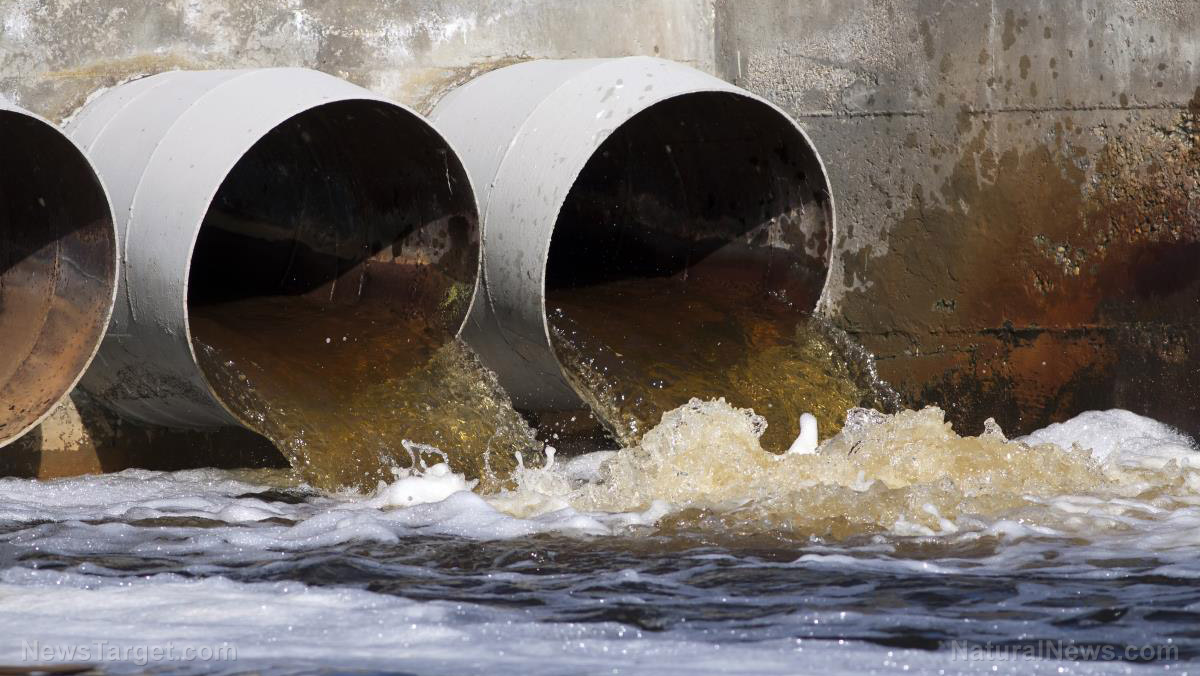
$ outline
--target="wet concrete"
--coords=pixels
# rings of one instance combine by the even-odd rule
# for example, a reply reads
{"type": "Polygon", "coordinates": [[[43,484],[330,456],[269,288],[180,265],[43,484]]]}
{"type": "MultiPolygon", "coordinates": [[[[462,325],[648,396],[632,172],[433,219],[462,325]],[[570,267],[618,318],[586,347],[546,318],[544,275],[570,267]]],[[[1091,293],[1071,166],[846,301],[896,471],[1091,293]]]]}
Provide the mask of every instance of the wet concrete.
{"type": "Polygon", "coordinates": [[[880,373],[899,388],[911,405],[940,403],[959,429],[977,433],[990,415],[1011,432],[1026,431],[1090,408],[1126,407],[1200,432],[1194,394],[1198,388],[1196,242],[1200,219],[1196,117],[1200,8],[1193,3],[1071,2],[1050,6],[1011,1],[850,3],[836,7],[777,1],[753,7],[725,2],[717,36],[725,76],[775,100],[801,119],[827,159],[840,214],[833,276],[822,305],[827,315],[878,354],[880,373]],[[802,25],[806,33],[770,28],[802,25]]]}
{"type": "Polygon", "coordinates": [[[713,59],[710,6],[704,0],[620,0],[598,3],[587,0],[515,2],[508,0],[424,0],[389,4],[374,0],[207,0],[201,3],[148,3],[137,0],[13,0],[0,4],[0,91],[55,121],[75,111],[94,90],[166,70],[179,69],[304,66],[328,72],[427,112],[450,89],[476,75],[520,59],[657,54],[708,69],[713,59]]]}
{"type": "Polygon", "coordinates": [[[948,176],[936,187],[914,186],[911,204],[888,238],[890,256],[847,261],[846,276],[869,273],[889,282],[864,289],[845,307],[842,321],[881,355],[880,370],[916,402],[945,402],[957,423],[976,425],[991,414],[1008,429],[1032,429],[1090,408],[1128,407],[1195,430],[1196,405],[1179,401],[1177,387],[1192,392],[1197,385],[1195,310],[1199,299],[1197,202],[1179,189],[1195,182],[1200,168],[1194,115],[1184,112],[1169,127],[1129,130],[1105,140],[1097,154],[1081,146],[1094,138],[1095,130],[1068,117],[1053,125],[1050,143],[1023,153],[1013,148],[998,153],[988,141],[1000,120],[964,121],[973,130],[948,176]]]}

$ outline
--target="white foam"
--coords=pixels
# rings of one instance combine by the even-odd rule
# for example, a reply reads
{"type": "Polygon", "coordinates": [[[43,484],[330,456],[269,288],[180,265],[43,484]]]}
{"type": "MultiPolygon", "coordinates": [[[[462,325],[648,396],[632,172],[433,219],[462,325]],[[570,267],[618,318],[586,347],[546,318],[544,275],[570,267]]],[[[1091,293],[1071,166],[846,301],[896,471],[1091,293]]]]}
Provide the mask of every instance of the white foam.
{"type": "MultiPolygon", "coordinates": [[[[168,473],[139,470],[128,470],[120,473],[45,481],[0,478],[0,521],[54,521],[129,518],[151,518],[162,515],[215,517],[220,510],[232,504],[228,497],[254,491],[263,490],[263,486],[233,478],[227,473],[205,470],[168,473]]],[[[266,509],[261,501],[253,500],[243,505],[266,509]]],[[[238,514],[231,513],[232,520],[242,520],[249,512],[238,514]]]]}
{"type": "Polygon", "coordinates": [[[1018,440],[1031,444],[1050,443],[1066,449],[1076,446],[1089,450],[1097,460],[1112,464],[1149,469],[1159,469],[1169,462],[1174,461],[1192,465],[1198,460],[1195,442],[1188,436],[1161,422],[1123,409],[1113,409],[1105,411],[1087,411],[1063,423],[1052,424],[1018,440]]]}
{"type": "Polygon", "coordinates": [[[406,472],[392,484],[383,487],[366,503],[375,508],[396,507],[406,507],[439,502],[458,492],[471,491],[477,482],[466,480],[463,476],[453,473],[448,464],[439,463],[420,473],[406,472]]]}
{"type": "MultiPolygon", "coordinates": [[[[521,673],[604,672],[672,674],[826,672],[831,675],[898,670],[997,673],[1131,673],[1143,668],[1129,664],[999,661],[947,663],[948,653],[883,649],[862,643],[798,639],[724,643],[689,623],[664,632],[646,632],[618,623],[543,622],[531,611],[444,602],[421,602],[354,589],[286,583],[241,583],[215,576],[196,581],[178,575],[106,578],[101,563],[86,563],[67,573],[12,566],[0,572],[0,663],[21,663],[22,641],[40,640],[57,645],[107,643],[112,646],[237,647],[237,670],[287,671],[302,668],[391,669],[401,660],[405,670],[424,673],[521,673]]],[[[313,551],[365,542],[394,543],[421,533],[477,539],[506,539],[551,532],[578,535],[633,534],[659,523],[682,506],[654,498],[641,509],[611,512],[579,510],[563,497],[585,485],[614,480],[605,465],[619,456],[607,452],[522,470],[522,490],[485,498],[470,491],[472,484],[443,465],[401,475],[372,495],[314,495],[299,504],[284,504],[261,494],[271,483],[215,471],[165,473],[138,471],[54,481],[0,480],[0,520],[25,525],[2,536],[13,548],[70,555],[113,554],[150,559],[203,554],[204,565],[262,565],[286,559],[290,552],[313,551]],[[172,518],[156,528],[128,522],[172,518]],[[179,517],[205,520],[194,527],[176,525],[179,517]]],[[[911,519],[897,519],[890,533],[862,546],[806,546],[807,554],[777,566],[887,574],[990,575],[1048,563],[1044,538],[1072,537],[1071,546],[1058,549],[1052,565],[1082,578],[1121,574],[1094,561],[1152,552],[1160,562],[1152,573],[1187,579],[1199,578],[1200,492],[1174,469],[1192,467],[1195,450],[1190,440],[1166,426],[1121,410],[1092,413],[1030,435],[1025,442],[1087,447],[1119,479],[1121,468],[1137,469],[1135,481],[1091,494],[1028,496],[1025,510],[999,516],[963,515],[951,520],[934,501],[920,502],[911,519]],[[993,554],[970,559],[911,560],[896,553],[901,542],[980,543],[1001,540],[993,554]],[[1147,498],[1138,491],[1152,481],[1158,497],[1147,498]]],[[[797,608],[793,623],[862,622],[828,610],[797,608]]],[[[701,446],[732,438],[679,425],[668,440],[694,439],[701,446]]],[[[868,501],[883,493],[881,482],[857,475],[851,488],[868,501]]],[[[887,420],[859,413],[855,434],[887,420]]],[[[906,437],[905,453],[920,453],[920,438],[906,437]]],[[[746,419],[720,411],[736,426],[746,419]]],[[[817,454],[839,452],[829,441],[817,454]]],[[[613,571],[626,577],[650,574],[613,571]]]]}
{"type": "MultiPolygon", "coordinates": [[[[250,528],[215,528],[193,536],[177,546],[197,546],[199,539],[259,551],[275,549],[285,551],[359,541],[392,542],[411,533],[436,533],[483,539],[511,538],[546,532],[609,534],[650,526],[688,503],[673,504],[661,495],[639,494],[637,507],[611,513],[573,506],[572,497],[586,490],[600,490],[616,479],[603,469],[619,454],[605,451],[562,462],[551,456],[545,468],[520,468],[521,490],[483,498],[471,492],[473,484],[441,463],[421,472],[401,472],[396,481],[366,498],[357,495],[315,496],[301,504],[289,505],[258,498],[265,485],[214,470],[167,473],[132,470],[115,474],[51,481],[0,479],[0,521],[69,523],[80,532],[77,548],[105,549],[106,539],[90,540],[81,534],[94,527],[79,522],[189,517],[236,524],[263,524],[250,528]]],[[[893,533],[916,536],[948,535],[973,529],[1014,537],[1035,533],[1087,532],[1088,528],[1133,530],[1147,536],[1152,523],[1191,528],[1200,505],[1197,453],[1191,439],[1167,426],[1124,410],[1090,412],[1031,434],[1020,442],[1086,448],[1116,477],[1129,468],[1139,470],[1122,490],[1102,495],[1029,495],[1027,503],[1044,507],[1041,513],[999,516],[992,522],[945,516],[932,501],[924,501],[892,524],[893,533]],[[1134,498],[1157,480],[1172,495],[1170,503],[1154,504],[1134,498]]],[[[677,421],[666,439],[672,448],[702,458],[708,429],[677,421]],[[683,448],[683,433],[695,435],[696,451],[683,448]]],[[[154,546],[140,530],[117,523],[104,526],[113,531],[129,528],[111,547],[154,546]]],[[[860,473],[846,479],[848,488],[866,494],[878,482],[860,473]]],[[[719,423],[745,426],[745,415],[717,407],[719,423]]],[[[31,541],[66,537],[61,528],[53,534],[32,529],[22,536],[31,541]]],[[[861,420],[855,417],[855,434],[887,422],[884,416],[861,420]]],[[[740,503],[731,492],[724,501],[737,510],[740,503]]],[[[1158,543],[1170,537],[1160,530],[1153,535],[1158,543]]],[[[761,485],[753,489],[774,500],[761,485]]],[[[829,441],[820,453],[834,452],[829,441]]],[[[707,408],[692,413],[706,416],[707,408]]],[[[781,493],[794,487],[780,485],[781,493]]]]}

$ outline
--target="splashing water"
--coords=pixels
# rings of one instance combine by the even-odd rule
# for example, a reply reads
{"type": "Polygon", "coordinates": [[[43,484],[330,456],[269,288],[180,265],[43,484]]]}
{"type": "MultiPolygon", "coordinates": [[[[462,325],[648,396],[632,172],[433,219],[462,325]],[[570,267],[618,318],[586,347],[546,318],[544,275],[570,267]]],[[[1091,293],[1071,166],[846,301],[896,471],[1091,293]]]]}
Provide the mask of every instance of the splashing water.
{"type": "Polygon", "coordinates": [[[858,405],[895,411],[900,400],[873,370],[874,359],[845,334],[820,318],[802,316],[785,302],[769,299],[748,303],[743,295],[720,289],[699,290],[682,283],[673,289],[661,280],[638,279],[554,292],[549,300],[551,328],[556,352],[572,383],[622,446],[634,446],[666,413],[693,398],[724,397],[735,405],[754,409],[772,423],[762,438],[762,446],[777,453],[786,450],[795,438],[802,413],[814,414],[822,431],[831,434],[839,430],[845,410],[858,405]]]}
{"type": "Polygon", "coordinates": [[[693,401],[669,414],[634,447],[590,458],[593,466],[585,481],[578,474],[580,460],[517,470],[518,489],[493,498],[492,505],[526,519],[567,507],[582,512],[641,512],[667,503],[667,517],[658,525],[662,532],[771,533],[802,539],[817,537],[836,539],[873,534],[933,536],[1019,525],[1028,532],[1089,536],[1121,525],[1120,515],[1138,517],[1164,513],[1200,502],[1200,459],[1191,440],[1165,426],[1127,412],[1098,413],[1104,426],[1083,415],[1064,428],[1051,427],[1023,440],[1008,440],[993,422],[981,437],[959,437],[937,407],[888,415],[865,409],[851,409],[841,432],[822,443],[816,453],[776,455],[763,450],[760,440],[768,424],[761,416],[723,401],[693,401]],[[1071,505],[1093,505],[1096,509],[1086,519],[1071,505]]]}
{"type": "Polygon", "coordinates": [[[508,481],[519,453],[530,459],[539,458],[541,446],[493,375],[463,343],[409,316],[364,316],[362,307],[320,308],[300,298],[285,301],[275,298],[266,303],[253,301],[192,311],[193,333],[201,338],[197,355],[213,388],[240,420],[273,441],[310,485],[330,491],[348,487],[369,491],[393,478],[396,469],[446,462],[457,472],[479,481],[481,491],[494,491],[508,481]],[[327,326],[332,313],[344,315],[337,324],[351,328],[330,336],[312,327],[327,326]],[[438,449],[455,449],[450,456],[438,449]]]}
{"type": "MultiPolygon", "coordinates": [[[[273,472],[130,472],[56,481],[0,480],[0,664],[30,665],[27,643],[53,648],[97,643],[134,650],[170,642],[178,649],[236,649],[236,662],[168,663],[103,664],[107,673],[298,673],[391,670],[399,659],[413,673],[462,673],[486,664],[496,674],[608,673],[863,673],[875,670],[927,673],[1135,673],[1152,668],[1187,674],[1180,660],[1200,657],[1195,621],[1200,602],[1200,476],[1194,442],[1164,425],[1125,411],[1093,412],[1016,441],[992,424],[981,437],[960,437],[934,408],[886,415],[857,408],[814,455],[774,455],[760,446],[765,419],[722,401],[695,401],[671,412],[633,448],[519,465],[514,488],[489,495],[445,464],[406,470],[370,495],[320,492],[273,472]]],[[[97,658],[54,652],[51,658],[76,664],[97,658]]]]}

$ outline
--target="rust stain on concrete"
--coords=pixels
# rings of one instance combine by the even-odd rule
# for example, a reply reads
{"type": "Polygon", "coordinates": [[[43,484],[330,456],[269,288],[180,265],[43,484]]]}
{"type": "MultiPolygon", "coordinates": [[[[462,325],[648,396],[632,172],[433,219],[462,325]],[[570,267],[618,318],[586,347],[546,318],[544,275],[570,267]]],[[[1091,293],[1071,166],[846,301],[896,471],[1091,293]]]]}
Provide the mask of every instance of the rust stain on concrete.
{"type": "Polygon", "coordinates": [[[960,118],[961,152],[940,186],[914,188],[911,206],[887,237],[887,256],[847,259],[845,274],[877,280],[848,298],[842,309],[846,326],[880,357],[880,371],[914,404],[941,403],[960,430],[978,432],[984,419],[994,415],[1006,430],[1022,433],[1090,408],[1122,407],[1149,414],[1195,433],[1200,431],[1200,402],[1182,394],[1200,389],[1200,201],[1200,89],[1191,107],[1168,124],[1138,119],[1114,128],[1084,128],[1061,116],[1043,146],[996,149],[995,117],[960,118]],[[1099,153],[1086,150],[1100,140],[1099,153]]]}

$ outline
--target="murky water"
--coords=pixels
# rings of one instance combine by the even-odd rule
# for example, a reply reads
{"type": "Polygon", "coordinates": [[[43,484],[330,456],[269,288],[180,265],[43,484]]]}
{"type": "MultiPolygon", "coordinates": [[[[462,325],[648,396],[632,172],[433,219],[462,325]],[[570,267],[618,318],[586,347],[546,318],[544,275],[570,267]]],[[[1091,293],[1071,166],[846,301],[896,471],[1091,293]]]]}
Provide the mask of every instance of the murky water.
{"type": "Polygon", "coordinates": [[[982,437],[959,437],[933,408],[888,416],[853,410],[845,429],[810,456],[775,456],[760,447],[761,419],[724,403],[695,401],[673,412],[636,447],[519,469],[515,488],[485,497],[443,466],[405,474],[370,496],[322,493],[279,472],[128,472],[49,482],[0,479],[0,663],[26,664],[30,641],[68,663],[63,649],[81,645],[129,648],[127,660],[104,663],[105,671],[186,673],[325,673],[398,670],[408,673],[835,673],[1185,673],[1200,654],[1200,458],[1191,440],[1151,420],[1122,411],[1094,412],[1014,442],[994,427],[982,437]],[[205,661],[139,660],[138,648],[167,645],[209,651],[205,661]]]}
{"type": "Polygon", "coordinates": [[[495,490],[512,474],[518,454],[535,462],[542,447],[492,375],[464,344],[422,320],[361,305],[319,306],[301,297],[275,297],[193,308],[190,327],[199,344],[198,357],[215,391],[240,419],[275,443],[309,484],[327,491],[346,487],[372,491],[380,481],[392,481],[395,467],[411,467],[416,462],[448,462],[454,470],[479,481],[482,490],[495,490]],[[343,326],[335,335],[322,327],[343,326]],[[437,449],[457,449],[448,455],[437,449]]]}
{"type": "Polygon", "coordinates": [[[777,298],[746,299],[745,293],[658,278],[629,280],[554,291],[547,302],[556,351],[574,385],[622,445],[635,445],[666,413],[693,398],[724,397],[736,406],[755,409],[768,422],[762,445],[778,453],[788,449],[797,436],[801,414],[811,412],[827,436],[839,430],[846,410],[859,405],[894,411],[899,399],[870,369],[873,362],[849,339],[827,323],[777,298]]]}
{"type": "Polygon", "coordinates": [[[630,284],[609,307],[584,296],[560,298],[554,320],[560,355],[626,447],[568,458],[545,455],[494,380],[463,345],[402,316],[355,316],[364,309],[311,307],[301,299],[192,312],[206,372],[233,409],[278,443],[299,471],[138,472],[45,482],[0,479],[0,665],[98,665],[102,673],[394,673],[430,674],[695,673],[1185,673],[1200,653],[1200,454],[1193,439],[1150,419],[1125,411],[1092,412],[1011,441],[994,423],[978,438],[957,435],[938,408],[881,413],[897,404],[850,339],[823,324],[756,307],[738,315],[720,301],[656,295],[630,284]],[[579,331],[580,323],[634,305],[643,318],[680,310],[699,328],[706,350],[673,351],[670,323],[649,326],[639,337],[579,331]],[[823,434],[815,453],[785,453],[803,411],[815,411],[823,434]],[[354,332],[318,336],[331,311],[354,332]]]}

